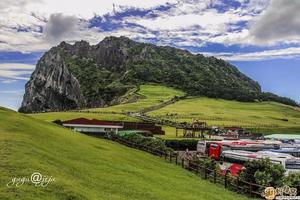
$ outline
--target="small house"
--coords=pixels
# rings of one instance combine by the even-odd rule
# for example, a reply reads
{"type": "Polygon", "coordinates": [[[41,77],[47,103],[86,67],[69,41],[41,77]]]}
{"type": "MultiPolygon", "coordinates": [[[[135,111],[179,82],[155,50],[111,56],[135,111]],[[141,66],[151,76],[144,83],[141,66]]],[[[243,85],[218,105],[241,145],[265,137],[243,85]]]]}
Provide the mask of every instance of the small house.
{"type": "Polygon", "coordinates": [[[123,129],[123,125],[121,124],[108,121],[103,121],[94,119],[90,120],[85,118],[76,118],[78,119],[68,120],[63,122],[62,125],[75,131],[89,134],[98,135],[110,133],[117,133],[119,129],[123,129]]]}

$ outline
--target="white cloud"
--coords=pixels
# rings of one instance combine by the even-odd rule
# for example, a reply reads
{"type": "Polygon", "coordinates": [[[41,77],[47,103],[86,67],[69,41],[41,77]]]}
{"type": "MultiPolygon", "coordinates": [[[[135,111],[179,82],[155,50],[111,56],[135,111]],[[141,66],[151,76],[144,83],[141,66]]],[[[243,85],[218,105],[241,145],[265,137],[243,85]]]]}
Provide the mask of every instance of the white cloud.
{"type": "Polygon", "coordinates": [[[6,84],[10,84],[15,82],[18,80],[7,79],[3,79],[5,80],[1,80],[0,82],[6,84]]]}
{"type": "MultiPolygon", "coordinates": [[[[300,12],[293,12],[300,4],[294,0],[286,0],[291,4],[287,5],[278,0],[273,0],[270,4],[268,0],[239,0],[242,6],[238,8],[231,8],[221,13],[210,7],[214,5],[225,6],[224,0],[163,0],[159,1],[121,0],[108,0],[102,1],[90,0],[82,1],[60,0],[1,0],[0,5],[0,51],[14,51],[29,52],[44,51],[64,40],[71,43],[77,40],[85,40],[92,44],[97,43],[105,37],[110,35],[119,36],[123,35],[141,41],[146,41],[150,38],[155,38],[159,41],[157,45],[168,45],[201,47],[209,43],[218,43],[226,45],[264,45],[280,41],[286,43],[291,42],[300,43],[300,37],[298,33],[300,15],[296,18],[284,16],[293,13],[297,17],[300,12]],[[125,18],[123,22],[136,23],[143,27],[124,27],[111,31],[101,32],[96,28],[89,28],[88,20],[96,14],[100,16],[109,12],[112,16],[114,11],[123,11],[127,8],[131,7],[143,9],[148,9],[171,2],[172,8],[168,10],[153,10],[154,18],[147,16],[142,18],[130,17],[125,18]],[[275,9],[279,10],[277,18],[273,16],[275,9]],[[278,23],[283,27],[276,30],[278,23]],[[240,28],[238,23],[246,23],[240,28]],[[266,11],[261,15],[262,10],[266,11]],[[19,29],[26,29],[20,32],[19,29]],[[291,20],[282,20],[287,18],[291,20]]],[[[268,51],[268,57],[293,56],[298,54],[297,48],[290,48],[287,53],[287,49],[268,51]]],[[[230,55],[224,55],[225,58],[238,59],[252,59],[265,57],[266,52],[230,55]]],[[[6,76],[13,76],[14,70],[3,69],[0,64],[0,69],[5,71],[6,76]]],[[[18,79],[25,76],[17,75],[18,79]]]]}
{"type": "Polygon", "coordinates": [[[66,15],[75,15],[81,18],[88,19],[94,16],[94,14],[102,15],[113,11],[115,6],[115,10],[119,10],[122,6],[139,8],[143,9],[147,9],[167,3],[176,3],[176,0],[87,0],[83,1],[65,0],[43,0],[43,2],[38,4],[31,4],[30,9],[36,11],[40,11],[40,13],[44,15],[49,16],[54,13],[63,13],[66,15]]]}
{"type": "Polygon", "coordinates": [[[0,77],[6,79],[1,81],[3,83],[11,83],[15,80],[28,80],[29,75],[31,74],[35,67],[34,65],[25,64],[19,63],[1,63],[0,66],[0,77]]]}
{"type": "Polygon", "coordinates": [[[225,53],[219,52],[221,53],[201,52],[197,52],[209,56],[213,56],[224,59],[224,60],[235,61],[255,61],[272,59],[283,58],[300,58],[300,47],[292,47],[290,48],[280,49],[274,50],[270,50],[257,52],[245,53],[231,53],[223,52],[225,53]]]}
{"type": "Polygon", "coordinates": [[[20,70],[16,71],[12,70],[1,70],[0,68],[0,77],[5,78],[13,79],[18,80],[29,80],[28,75],[29,75],[33,72],[31,71],[24,71],[20,70]],[[27,78],[26,76],[27,74],[27,78]]]}
{"type": "Polygon", "coordinates": [[[4,94],[19,94],[25,92],[22,90],[7,90],[1,91],[0,89],[0,95],[1,93],[4,94]]]}
{"type": "Polygon", "coordinates": [[[17,69],[26,70],[34,70],[35,66],[35,65],[28,64],[18,63],[0,63],[0,69],[5,70],[3,69],[8,70],[13,70],[17,69]]]}

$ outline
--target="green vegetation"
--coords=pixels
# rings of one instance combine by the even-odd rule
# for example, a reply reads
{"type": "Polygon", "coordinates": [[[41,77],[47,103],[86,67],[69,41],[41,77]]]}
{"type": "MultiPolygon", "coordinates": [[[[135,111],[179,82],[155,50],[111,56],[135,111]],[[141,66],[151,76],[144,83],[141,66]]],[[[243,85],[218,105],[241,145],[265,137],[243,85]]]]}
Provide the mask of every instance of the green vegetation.
{"type": "MultiPolygon", "coordinates": [[[[149,113],[152,116],[156,116],[182,122],[185,121],[190,122],[196,119],[207,122],[211,126],[242,126],[255,132],[270,133],[300,133],[300,108],[289,106],[273,102],[253,102],[251,103],[208,98],[204,97],[197,97],[181,100],[165,107],[149,113]]],[[[168,87],[157,85],[141,85],[139,91],[135,93],[140,97],[136,102],[101,108],[87,109],[84,113],[74,112],[55,112],[34,114],[30,114],[32,117],[48,121],[53,121],[57,119],[64,120],[82,117],[91,119],[112,120],[138,121],[138,119],[126,116],[121,112],[138,111],[156,105],[160,104],[169,100],[175,96],[184,96],[185,93],[168,87]],[[100,112],[98,113],[86,113],[86,111],[93,112],[100,112]]],[[[175,128],[169,127],[162,127],[167,134],[161,138],[175,138],[175,128]]],[[[178,135],[183,135],[180,131],[178,135]]]]}
{"type": "Polygon", "coordinates": [[[257,159],[259,160],[255,160],[248,162],[244,165],[245,169],[239,174],[239,177],[243,180],[247,182],[254,183],[264,186],[271,186],[273,187],[282,186],[284,178],[285,169],[284,168],[281,164],[275,164],[270,161],[270,159],[257,159]]]}
{"type": "Polygon", "coordinates": [[[107,37],[97,45],[91,46],[85,41],[78,42],[73,45],[67,45],[65,42],[49,51],[56,51],[62,55],[68,68],[80,82],[82,92],[86,100],[88,107],[93,107],[101,104],[110,105],[129,90],[142,84],[156,83],[182,90],[191,95],[200,96],[206,96],[214,98],[233,99],[241,101],[253,101],[256,99],[260,99],[261,89],[259,84],[240,72],[236,67],[225,61],[214,57],[206,57],[200,54],[195,55],[187,51],[169,47],[160,47],[150,44],[135,42],[125,37],[107,37]]]}
{"type": "MultiPolygon", "coordinates": [[[[240,126],[245,127],[254,131],[268,133],[300,133],[300,110],[299,108],[272,102],[256,102],[250,103],[207,98],[203,97],[191,98],[185,99],[163,108],[149,113],[151,115],[166,118],[177,121],[186,121],[190,122],[196,119],[207,122],[208,125],[221,126],[240,126]]],[[[174,129],[168,129],[167,133],[170,132],[175,136],[174,129]]]]}
{"type": "Polygon", "coordinates": [[[150,154],[123,146],[110,141],[99,139],[70,131],[57,125],[0,108],[0,185],[0,199],[6,200],[15,199],[27,200],[40,199],[48,200],[52,199],[59,200],[112,199],[128,199],[132,200],[136,199],[167,200],[183,199],[188,200],[197,199],[224,200],[244,199],[242,196],[235,194],[202,179],[191,173],[150,154]],[[26,183],[18,188],[5,186],[13,177],[29,177],[34,172],[39,172],[46,176],[53,176],[56,181],[50,183],[47,187],[43,188],[26,183]]]}
{"type": "Polygon", "coordinates": [[[137,119],[129,117],[125,115],[121,114],[121,112],[138,111],[151,106],[156,105],[169,100],[175,96],[183,96],[184,94],[183,92],[170,88],[164,86],[156,85],[141,85],[139,90],[137,93],[140,97],[137,102],[131,103],[121,104],[116,106],[112,106],[104,108],[97,108],[85,110],[85,111],[98,112],[102,113],[95,113],[63,112],[52,112],[46,113],[30,114],[32,117],[48,121],[53,121],[57,119],[64,120],[72,119],[82,117],[90,119],[109,120],[114,120],[119,121],[117,120],[132,121],[138,121],[137,119]],[[112,112],[118,113],[114,115],[112,112]]]}
{"type": "Polygon", "coordinates": [[[171,99],[175,96],[184,96],[185,94],[184,92],[172,88],[159,85],[141,85],[138,94],[140,97],[138,101],[133,103],[122,104],[105,108],[101,108],[91,109],[88,110],[95,111],[107,111],[124,112],[135,111],[139,111],[148,107],[149,107],[160,104],[171,99]]]}
{"type": "Polygon", "coordinates": [[[48,112],[50,113],[46,113],[28,114],[28,115],[33,117],[39,119],[47,121],[53,121],[58,119],[63,121],[77,118],[81,118],[81,117],[89,119],[107,120],[118,121],[138,121],[138,119],[130,117],[127,116],[122,114],[102,113],[89,113],[71,112],[48,112]]]}

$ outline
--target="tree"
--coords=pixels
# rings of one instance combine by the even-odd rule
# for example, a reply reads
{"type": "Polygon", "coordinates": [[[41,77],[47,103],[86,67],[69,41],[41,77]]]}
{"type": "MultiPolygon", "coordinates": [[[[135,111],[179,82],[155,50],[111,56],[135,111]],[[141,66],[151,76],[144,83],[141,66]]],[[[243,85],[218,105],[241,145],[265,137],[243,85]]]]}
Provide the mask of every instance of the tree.
{"type": "Polygon", "coordinates": [[[246,163],[245,166],[245,170],[242,171],[239,175],[240,178],[245,181],[258,184],[260,185],[276,187],[277,186],[281,186],[283,183],[283,181],[285,170],[282,165],[272,163],[269,159],[260,159],[258,160],[254,160],[246,163]]]}

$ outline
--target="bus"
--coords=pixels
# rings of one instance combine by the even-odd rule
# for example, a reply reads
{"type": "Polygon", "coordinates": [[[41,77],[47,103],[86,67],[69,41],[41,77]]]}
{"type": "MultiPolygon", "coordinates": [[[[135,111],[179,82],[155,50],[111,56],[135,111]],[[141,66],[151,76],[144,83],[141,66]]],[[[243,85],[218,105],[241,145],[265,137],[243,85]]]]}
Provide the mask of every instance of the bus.
{"type": "Polygon", "coordinates": [[[279,149],[280,145],[276,142],[266,141],[262,141],[242,140],[239,140],[235,141],[199,141],[197,144],[197,152],[208,156],[213,159],[218,160],[220,160],[221,153],[226,150],[240,150],[251,151],[255,152],[268,149],[279,149]]]}
{"type": "Polygon", "coordinates": [[[282,165],[286,171],[286,175],[293,172],[300,172],[300,159],[288,154],[273,152],[265,151],[253,152],[238,150],[226,150],[222,152],[221,156],[221,160],[226,163],[244,165],[245,163],[246,162],[255,160],[259,159],[268,158],[272,163],[282,165]]]}

